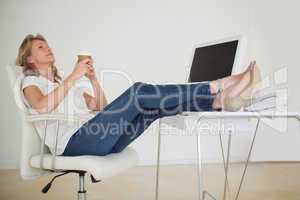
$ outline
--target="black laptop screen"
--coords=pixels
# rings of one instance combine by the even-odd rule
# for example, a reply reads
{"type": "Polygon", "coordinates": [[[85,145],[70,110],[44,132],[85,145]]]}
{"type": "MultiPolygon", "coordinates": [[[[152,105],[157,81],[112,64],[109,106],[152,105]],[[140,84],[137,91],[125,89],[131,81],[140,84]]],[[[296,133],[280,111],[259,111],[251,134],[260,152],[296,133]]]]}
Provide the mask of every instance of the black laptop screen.
{"type": "Polygon", "coordinates": [[[218,79],[227,76],[231,75],[234,62],[238,44],[238,40],[233,41],[202,47],[196,48],[194,55],[192,64],[189,78],[189,82],[193,82],[210,81],[218,79]]]}

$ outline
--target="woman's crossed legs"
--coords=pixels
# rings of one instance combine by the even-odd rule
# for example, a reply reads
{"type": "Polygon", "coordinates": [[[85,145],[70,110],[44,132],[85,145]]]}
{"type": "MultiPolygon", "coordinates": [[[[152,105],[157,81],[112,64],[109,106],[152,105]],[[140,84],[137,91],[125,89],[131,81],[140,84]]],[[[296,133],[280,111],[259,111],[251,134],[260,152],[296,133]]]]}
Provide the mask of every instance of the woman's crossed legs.
{"type": "MultiPolygon", "coordinates": [[[[71,138],[63,154],[65,156],[90,155],[95,155],[102,156],[107,154],[120,152],[124,149],[137,138],[157,119],[162,117],[175,115],[179,113],[187,111],[192,112],[211,111],[221,108],[220,94],[216,94],[219,90],[217,81],[187,84],[154,85],[138,82],[134,84],[93,118],[84,124],[71,138]]],[[[227,90],[231,90],[238,94],[237,90],[242,90],[246,82],[249,82],[249,74],[247,70],[240,74],[220,79],[222,85],[222,89],[227,90]]]]}

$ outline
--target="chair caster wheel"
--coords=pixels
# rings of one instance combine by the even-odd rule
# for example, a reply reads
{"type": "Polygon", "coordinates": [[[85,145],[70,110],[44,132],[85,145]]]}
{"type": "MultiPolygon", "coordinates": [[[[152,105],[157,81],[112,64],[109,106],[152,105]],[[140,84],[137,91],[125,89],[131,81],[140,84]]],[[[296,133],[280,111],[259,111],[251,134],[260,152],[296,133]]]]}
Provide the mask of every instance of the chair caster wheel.
{"type": "Polygon", "coordinates": [[[101,180],[97,180],[91,175],[90,174],[91,180],[93,183],[101,182],[101,180]]]}

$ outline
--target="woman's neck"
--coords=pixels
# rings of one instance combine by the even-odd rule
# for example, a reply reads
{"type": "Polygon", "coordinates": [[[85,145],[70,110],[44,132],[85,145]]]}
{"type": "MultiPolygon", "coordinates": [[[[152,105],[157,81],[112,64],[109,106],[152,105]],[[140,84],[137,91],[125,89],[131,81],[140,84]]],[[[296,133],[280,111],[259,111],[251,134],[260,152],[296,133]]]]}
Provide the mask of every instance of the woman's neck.
{"type": "Polygon", "coordinates": [[[40,65],[38,69],[40,75],[44,77],[53,82],[54,82],[54,75],[52,69],[49,65],[45,66],[42,67],[40,65]]]}

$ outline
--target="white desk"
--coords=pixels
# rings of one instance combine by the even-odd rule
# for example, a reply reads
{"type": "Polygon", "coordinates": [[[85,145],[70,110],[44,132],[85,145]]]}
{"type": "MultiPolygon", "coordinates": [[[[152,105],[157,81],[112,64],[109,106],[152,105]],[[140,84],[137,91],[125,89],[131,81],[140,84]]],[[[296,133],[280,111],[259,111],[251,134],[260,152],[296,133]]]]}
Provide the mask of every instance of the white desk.
{"type": "MultiPolygon", "coordinates": [[[[200,123],[202,119],[231,119],[252,118],[257,119],[256,127],[248,154],[247,158],[239,186],[235,199],[236,200],[239,198],[239,194],[243,183],[249,162],[258,129],[260,120],[263,118],[268,118],[272,119],[279,118],[290,118],[297,119],[300,123],[300,112],[290,112],[286,113],[270,112],[186,112],[179,115],[190,117],[195,117],[196,125],[200,123]]],[[[199,200],[204,200],[208,196],[213,199],[217,199],[207,191],[204,190],[202,182],[202,164],[201,160],[202,156],[200,145],[201,139],[200,134],[197,134],[197,152],[198,186],[198,194],[199,200]]],[[[223,200],[227,199],[226,198],[226,194],[228,187],[228,178],[227,180],[228,171],[231,141],[231,133],[229,133],[228,136],[227,155],[225,160],[224,150],[221,142],[222,155],[224,168],[225,178],[223,196],[223,200]]],[[[156,194],[155,198],[158,200],[159,180],[160,161],[161,131],[161,126],[163,118],[159,120],[158,144],[157,157],[156,180],[156,194]]],[[[221,132],[220,134],[220,140],[221,138],[221,132]]]]}

